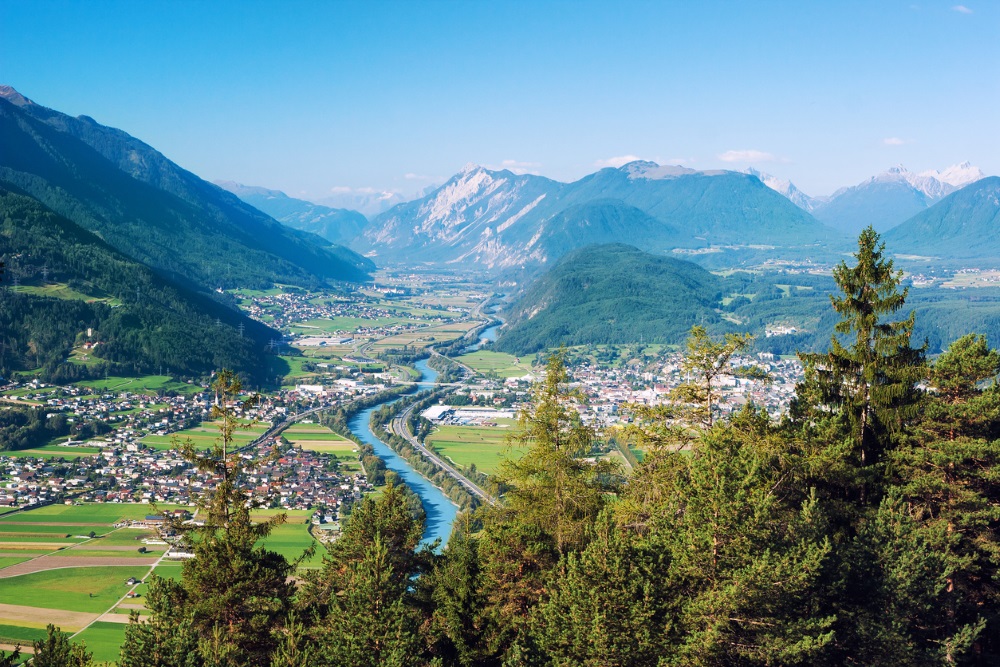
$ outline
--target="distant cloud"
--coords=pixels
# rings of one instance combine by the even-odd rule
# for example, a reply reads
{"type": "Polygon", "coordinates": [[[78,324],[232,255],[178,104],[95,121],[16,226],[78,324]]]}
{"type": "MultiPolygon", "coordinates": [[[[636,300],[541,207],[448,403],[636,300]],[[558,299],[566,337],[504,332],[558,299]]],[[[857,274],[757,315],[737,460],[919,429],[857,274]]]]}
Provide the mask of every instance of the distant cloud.
{"type": "Polygon", "coordinates": [[[493,165],[484,165],[491,170],[508,170],[515,174],[521,175],[526,174],[538,175],[538,170],[542,165],[536,162],[527,162],[509,159],[502,161],[499,166],[493,165]]]}
{"type": "Polygon", "coordinates": [[[762,151],[750,149],[751,150],[728,150],[717,157],[724,162],[744,162],[748,163],[769,162],[779,161],[779,158],[770,153],[762,151]]]}
{"type": "Polygon", "coordinates": [[[888,146],[900,146],[909,143],[908,141],[897,137],[889,137],[882,140],[883,145],[888,146]]]}
{"type": "Polygon", "coordinates": [[[952,7],[953,11],[964,14],[972,14],[973,10],[963,5],[957,5],[952,7]]]}
{"type": "Polygon", "coordinates": [[[631,162],[643,160],[644,158],[634,155],[626,155],[622,156],[612,157],[605,160],[599,160],[595,161],[594,166],[601,168],[619,168],[631,162]]]}
{"type": "Polygon", "coordinates": [[[351,192],[352,188],[345,186],[335,186],[330,188],[330,192],[334,194],[346,194],[351,192]]]}

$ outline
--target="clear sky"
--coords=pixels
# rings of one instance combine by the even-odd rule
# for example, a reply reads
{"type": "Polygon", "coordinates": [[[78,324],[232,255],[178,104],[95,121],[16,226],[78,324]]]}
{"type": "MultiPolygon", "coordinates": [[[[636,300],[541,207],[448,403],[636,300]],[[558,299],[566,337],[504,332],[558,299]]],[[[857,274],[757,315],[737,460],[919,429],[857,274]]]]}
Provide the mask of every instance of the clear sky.
{"type": "Polygon", "coordinates": [[[0,5],[0,80],[41,104],[126,130],[202,177],[277,188],[296,196],[321,198],[336,187],[413,190],[445,179],[468,162],[526,170],[569,181],[630,155],[702,169],[755,167],[793,181],[808,194],[825,194],[899,163],[918,171],[970,160],[989,174],[1000,174],[1000,4],[997,0],[897,1],[555,2],[201,2],[1,0],[0,5]]]}

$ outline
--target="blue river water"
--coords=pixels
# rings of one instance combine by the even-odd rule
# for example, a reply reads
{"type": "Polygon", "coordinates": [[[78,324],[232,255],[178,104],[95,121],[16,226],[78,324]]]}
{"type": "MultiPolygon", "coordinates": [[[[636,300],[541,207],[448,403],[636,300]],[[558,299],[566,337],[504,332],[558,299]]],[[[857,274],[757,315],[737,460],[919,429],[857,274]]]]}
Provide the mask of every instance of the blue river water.
{"type": "Polygon", "coordinates": [[[475,351],[481,348],[487,340],[491,342],[496,341],[497,336],[497,332],[501,325],[495,325],[485,329],[480,333],[479,338],[476,343],[466,347],[464,351],[469,352],[475,351]]]}
{"type": "MultiPolygon", "coordinates": [[[[373,446],[376,454],[385,461],[387,468],[398,473],[408,486],[417,494],[421,501],[426,514],[426,525],[423,539],[423,543],[430,543],[437,539],[441,538],[441,548],[446,543],[452,531],[452,527],[459,508],[447,498],[444,493],[412,468],[408,463],[374,435],[369,426],[371,414],[386,402],[363,411],[352,418],[348,424],[351,431],[364,442],[373,446]]],[[[421,360],[414,365],[422,374],[421,382],[433,383],[439,374],[429,367],[426,360],[421,360]]],[[[393,399],[390,403],[401,399],[393,399]]]]}

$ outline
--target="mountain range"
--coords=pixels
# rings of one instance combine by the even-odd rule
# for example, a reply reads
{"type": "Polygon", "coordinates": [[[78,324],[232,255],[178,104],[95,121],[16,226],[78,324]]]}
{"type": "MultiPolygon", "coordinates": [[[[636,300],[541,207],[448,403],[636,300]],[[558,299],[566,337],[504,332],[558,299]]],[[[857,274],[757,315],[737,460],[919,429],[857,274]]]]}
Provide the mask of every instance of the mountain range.
{"type": "Polygon", "coordinates": [[[355,253],[312,234],[291,229],[234,196],[174,164],[150,146],[120,130],[104,126],[85,116],[74,118],[34,103],[6,85],[0,92],[0,179],[43,202],[46,206],[101,237],[125,254],[175,279],[210,290],[220,287],[271,286],[275,281],[314,286],[328,280],[364,280],[373,264],[355,253]]]}
{"type": "Polygon", "coordinates": [[[283,192],[254,186],[248,186],[230,181],[214,181],[215,185],[235,195],[248,204],[290,227],[315,234],[335,244],[346,245],[358,238],[368,223],[367,218],[359,211],[340,208],[332,208],[307,201],[290,197],[283,192]]]}
{"type": "Polygon", "coordinates": [[[260,381],[265,375],[265,357],[259,351],[279,333],[206,295],[179,286],[117,250],[96,235],[45,207],[42,203],[22,191],[0,183],[0,258],[5,261],[7,274],[0,297],[0,376],[18,370],[41,371],[46,378],[81,379],[103,372],[138,373],[169,369],[174,374],[200,376],[222,367],[232,368],[260,381]],[[71,356],[73,348],[88,342],[86,356],[71,356]],[[12,283],[20,285],[15,289],[6,289],[12,283]]]}
{"type": "Polygon", "coordinates": [[[853,236],[865,227],[870,225],[880,232],[884,232],[925,210],[944,197],[986,176],[977,168],[965,163],[942,171],[911,172],[901,165],[890,169],[854,186],[837,190],[825,201],[813,200],[811,211],[816,218],[839,230],[853,236]]]}
{"type": "Polygon", "coordinates": [[[606,168],[569,184],[534,175],[491,170],[471,164],[428,196],[403,204],[373,218],[354,248],[373,254],[380,261],[475,266],[492,270],[546,265],[574,248],[590,243],[621,241],[624,234],[654,251],[708,252],[769,247],[777,255],[815,251],[825,244],[842,244],[845,239],[751,175],[732,171],[699,171],[638,160],[618,168],[606,168]]]}

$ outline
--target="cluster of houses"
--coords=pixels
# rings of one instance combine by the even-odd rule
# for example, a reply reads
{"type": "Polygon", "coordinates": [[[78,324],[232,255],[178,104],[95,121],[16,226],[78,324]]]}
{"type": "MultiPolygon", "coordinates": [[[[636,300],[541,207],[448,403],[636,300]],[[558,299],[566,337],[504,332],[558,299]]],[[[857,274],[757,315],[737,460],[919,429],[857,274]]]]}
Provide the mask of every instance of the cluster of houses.
{"type": "MultiPolygon", "coordinates": [[[[608,426],[620,422],[619,409],[624,404],[656,405],[668,402],[670,391],[687,380],[682,369],[683,355],[673,353],[654,366],[610,368],[586,364],[569,369],[573,384],[587,396],[588,402],[580,408],[583,420],[596,426],[608,426]]],[[[727,375],[718,376],[714,385],[718,392],[716,408],[723,417],[738,411],[749,402],[765,409],[774,418],[788,411],[797,384],[803,377],[802,365],[796,360],[783,360],[769,353],[760,353],[752,357],[733,357],[732,362],[735,367],[753,365],[769,373],[771,381],[766,383],[727,375]]]]}
{"type": "MultiPolygon", "coordinates": [[[[135,451],[113,445],[94,455],[68,460],[59,460],[30,457],[0,457],[0,504],[7,506],[28,506],[73,500],[110,503],[154,503],[196,505],[199,496],[212,492],[219,481],[218,477],[200,471],[176,450],[142,449],[135,451]]],[[[287,509],[306,510],[321,508],[334,509],[357,501],[372,488],[362,473],[340,472],[331,455],[295,448],[277,439],[271,439],[259,444],[255,450],[240,454],[246,459],[266,462],[249,469],[240,482],[248,497],[265,506],[287,509]]]]}

